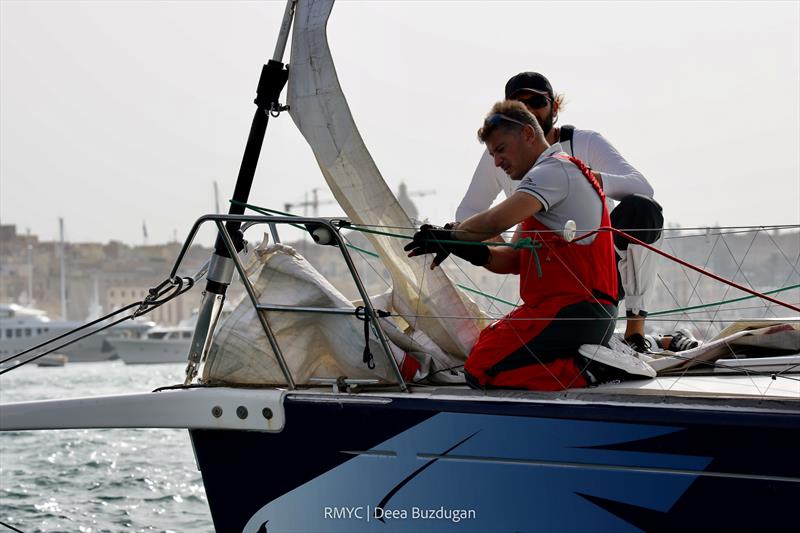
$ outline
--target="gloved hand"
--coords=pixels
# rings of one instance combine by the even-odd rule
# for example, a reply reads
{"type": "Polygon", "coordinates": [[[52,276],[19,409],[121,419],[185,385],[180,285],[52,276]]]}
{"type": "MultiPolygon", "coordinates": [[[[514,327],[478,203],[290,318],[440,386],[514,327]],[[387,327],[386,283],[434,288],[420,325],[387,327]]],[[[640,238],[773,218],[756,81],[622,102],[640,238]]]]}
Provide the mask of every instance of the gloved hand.
{"type": "Polygon", "coordinates": [[[437,266],[452,253],[457,256],[462,258],[477,266],[483,266],[488,263],[491,255],[488,245],[482,244],[462,243],[441,241],[457,241],[453,230],[436,226],[425,224],[420,229],[413,237],[412,242],[405,246],[403,250],[411,252],[407,256],[412,257],[432,253],[436,254],[430,268],[437,266]]]}

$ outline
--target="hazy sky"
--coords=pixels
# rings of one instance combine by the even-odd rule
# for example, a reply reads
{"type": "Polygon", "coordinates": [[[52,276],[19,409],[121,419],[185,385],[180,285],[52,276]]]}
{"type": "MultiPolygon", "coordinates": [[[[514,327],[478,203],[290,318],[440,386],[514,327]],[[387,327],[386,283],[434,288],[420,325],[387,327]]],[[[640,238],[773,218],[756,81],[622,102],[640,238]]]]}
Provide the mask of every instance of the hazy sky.
{"type": "MultiPolygon", "coordinates": [[[[451,219],[482,151],[474,134],[509,76],[524,70],[542,71],[568,100],[560,121],[603,133],[652,183],[667,220],[684,226],[800,224],[800,2],[410,2],[340,2],[334,8],[329,25],[329,40],[342,85],[361,133],[392,190],[404,181],[412,191],[435,189],[437,194],[416,199],[421,215],[441,224],[451,219]]],[[[197,217],[214,209],[213,181],[218,180],[222,203],[231,196],[254,109],[252,102],[261,66],[272,54],[285,2],[100,2],[1,2],[0,9],[0,221],[51,239],[57,236],[59,217],[64,217],[70,241],[142,241],[142,220],[146,220],[151,243],[170,240],[175,230],[181,240],[197,217]]],[[[278,209],[320,187],[320,198],[331,198],[311,152],[289,117],[271,119],[250,201],[278,209]]],[[[337,207],[325,205],[321,215],[341,215],[337,207]]]]}

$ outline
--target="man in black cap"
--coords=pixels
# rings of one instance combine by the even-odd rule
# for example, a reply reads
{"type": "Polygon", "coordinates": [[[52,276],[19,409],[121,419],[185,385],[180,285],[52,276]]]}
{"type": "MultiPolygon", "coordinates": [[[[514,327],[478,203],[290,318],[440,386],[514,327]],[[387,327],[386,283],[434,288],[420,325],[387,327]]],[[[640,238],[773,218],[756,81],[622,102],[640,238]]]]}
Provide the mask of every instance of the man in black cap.
{"type": "MultiPolygon", "coordinates": [[[[547,77],[535,72],[523,72],[511,78],[505,86],[505,98],[522,102],[540,123],[548,145],[560,143],[562,150],[580,160],[588,166],[602,186],[607,197],[620,202],[611,213],[611,225],[620,229],[638,229],[628,233],[649,244],[659,244],[663,222],[660,206],[652,199],[653,189],[643,175],[627,162],[603,136],[594,131],[577,129],[572,126],[557,127],[558,114],[564,100],[563,95],[555,93],[547,77]]],[[[620,299],[624,296],[627,309],[626,340],[636,351],[646,351],[651,347],[644,330],[648,299],[655,284],[655,255],[641,246],[631,245],[623,238],[615,236],[614,241],[619,258],[618,265],[620,277],[620,299]]],[[[456,220],[462,221],[489,208],[502,190],[508,198],[517,186],[501,169],[496,167],[488,152],[484,152],[467,191],[456,212],[456,220]]]]}

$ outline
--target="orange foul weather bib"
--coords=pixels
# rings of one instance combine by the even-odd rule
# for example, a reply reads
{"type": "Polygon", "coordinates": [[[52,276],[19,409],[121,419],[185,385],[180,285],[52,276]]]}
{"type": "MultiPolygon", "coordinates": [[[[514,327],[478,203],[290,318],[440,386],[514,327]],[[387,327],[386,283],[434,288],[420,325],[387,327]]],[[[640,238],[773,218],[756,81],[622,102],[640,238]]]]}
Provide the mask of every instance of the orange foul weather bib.
{"type": "MultiPolygon", "coordinates": [[[[588,386],[584,372],[589,362],[577,353],[581,344],[606,344],[614,330],[618,287],[612,236],[609,232],[598,232],[590,244],[566,242],[559,233],[552,231],[532,216],[522,222],[523,235],[541,243],[539,250],[521,249],[519,254],[520,293],[524,304],[482,331],[465,364],[466,380],[475,388],[517,388],[535,390],[557,390],[588,386]],[[541,272],[539,276],[536,260],[537,253],[541,272]]],[[[604,193],[598,182],[582,162],[572,157],[556,155],[575,164],[594,188],[602,202],[601,226],[611,226],[604,193]]]]}

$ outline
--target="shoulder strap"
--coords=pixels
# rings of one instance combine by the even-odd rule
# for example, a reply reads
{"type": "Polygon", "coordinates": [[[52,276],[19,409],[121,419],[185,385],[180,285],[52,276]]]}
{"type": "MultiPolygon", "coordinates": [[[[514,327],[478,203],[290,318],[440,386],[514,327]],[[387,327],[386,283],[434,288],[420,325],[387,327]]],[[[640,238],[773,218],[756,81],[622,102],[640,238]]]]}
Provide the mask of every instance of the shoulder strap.
{"type": "Polygon", "coordinates": [[[550,157],[554,157],[558,159],[570,161],[572,163],[578,168],[600,197],[603,202],[605,202],[606,197],[601,185],[599,183],[594,176],[591,170],[581,161],[573,156],[554,154],[550,157]]]}
{"type": "Polygon", "coordinates": [[[573,125],[565,125],[560,127],[559,143],[569,142],[569,150],[570,154],[574,157],[575,153],[573,141],[573,136],[575,128],[573,125]]]}

